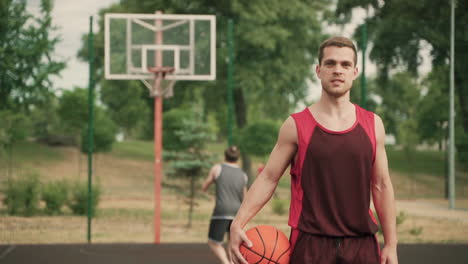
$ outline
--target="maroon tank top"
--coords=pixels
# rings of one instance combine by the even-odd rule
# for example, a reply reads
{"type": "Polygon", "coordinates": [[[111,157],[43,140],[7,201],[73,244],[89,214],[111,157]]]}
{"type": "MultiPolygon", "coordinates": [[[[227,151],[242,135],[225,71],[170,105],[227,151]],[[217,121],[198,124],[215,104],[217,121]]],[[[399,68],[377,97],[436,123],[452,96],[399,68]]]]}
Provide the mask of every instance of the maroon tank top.
{"type": "Polygon", "coordinates": [[[356,120],[352,127],[344,131],[337,132],[328,130],[317,122],[308,108],[292,115],[296,125],[298,138],[298,152],[296,160],[291,164],[291,199],[289,225],[294,229],[313,234],[328,236],[362,236],[376,233],[378,229],[377,225],[370,210],[371,180],[375,158],[376,146],[374,118],[374,114],[361,108],[356,105],[356,120]]]}

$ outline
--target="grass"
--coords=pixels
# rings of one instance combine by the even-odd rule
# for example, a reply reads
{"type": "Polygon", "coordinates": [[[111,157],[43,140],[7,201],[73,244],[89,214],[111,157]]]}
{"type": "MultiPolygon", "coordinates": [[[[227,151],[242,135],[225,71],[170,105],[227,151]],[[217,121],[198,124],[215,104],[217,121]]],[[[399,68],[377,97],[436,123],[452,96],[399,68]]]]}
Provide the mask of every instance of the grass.
{"type": "Polygon", "coordinates": [[[26,141],[27,142],[20,142],[14,145],[10,153],[7,148],[3,153],[0,153],[1,160],[3,160],[6,164],[11,157],[13,164],[30,163],[43,163],[63,160],[63,156],[61,154],[59,149],[50,147],[44,145],[39,143],[26,141]]]}
{"type": "Polygon", "coordinates": [[[413,173],[429,175],[435,177],[439,177],[443,178],[445,175],[445,153],[437,151],[416,151],[408,155],[401,150],[397,150],[394,146],[386,146],[386,148],[389,164],[390,169],[397,172],[409,174],[413,173]]]}
{"type": "Polygon", "coordinates": [[[132,140],[130,141],[116,142],[113,147],[111,154],[121,158],[137,160],[150,161],[154,160],[154,145],[152,141],[146,141],[132,140]]]}
{"type": "MultiPolygon", "coordinates": [[[[95,163],[95,182],[99,182],[103,188],[103,199],[96,217],[93,221],[93,242],[151,242],[153,238],[152,226],[153,220],[153,143],[142,141],[118,142],[110,153],[100,154],[95,163]]],[[[186,198],[187,186],[186,181],[163,176],[161,208],[162,242],[206,242],[209,219],[214,206],[213,191],[212,186],[208,193],[197,192],[192,228],[187,228],[188,218],[188,206],[186,198]]],[[[85,242],[86,226],[86,217],[71,216],[68,212],[62,216],[13,217],[6,215],[4,206],[0,204],[0,243],[10,242],[17,243],[64,243],[85,242]]],[[[412,194],[416,198],[438,197],[441,203],[446,203],[442,198],[443,179],[443,164],[440,153],[428,152],[417,152],[409,163],[397,149],[390,148],[388,151],[392,173],[395,181],[397,193],[405,195],[412,194]]],[[[86,180],[86,162],[81,163],[81,176],[76,174],[78,162],[77,151],[69,148],[51,148],[28,142],[14,150],[21,159],[15,163],[25,167],[37,164],[36,168],[45,180],[68,177],[86,180]]],[[[403,242],[416,242],[467,241],[468,223],[420,217],[405,214],[399,216],[399,240],[403,242]]],[[[274,213],[273,203],[271,200],[250,223],[247,228],[257,224],[272,224],[287,234],[289,230],[287,224],[288,212],[278,215],[274,213]]],[[[279,183],[275,197],[286,202],[286,209],[289,208],[290,182],[289,172],[287,170],[279,183]]],[[[226,143],[213,143],[208,146],[209,151],[222,155],[226,143]]],[[[259,159],[253,158],[253,169],[257,168],[259,159]]],[[[468,207],[468,199],[464,206],[468,207]]],[[[463,182],[457,179],[457,184],[463,182]]]]}
{"type": "MultiPolygon", "coordinates": [[[[386,147],[390,171],[394,180],[398,186],[395,191],[398,198],[413,198],[417,197],[426,198],[442,198],[445,194],[446,171],[445,152],[428,150],[422,151],[415,151],[408,155],[407,153],[392,146],[386,147]]],[[[468,197],[468,172],[460,170],[462,164],[457,164],[456,183],[456,187],[457,197],[468,197]]]]}

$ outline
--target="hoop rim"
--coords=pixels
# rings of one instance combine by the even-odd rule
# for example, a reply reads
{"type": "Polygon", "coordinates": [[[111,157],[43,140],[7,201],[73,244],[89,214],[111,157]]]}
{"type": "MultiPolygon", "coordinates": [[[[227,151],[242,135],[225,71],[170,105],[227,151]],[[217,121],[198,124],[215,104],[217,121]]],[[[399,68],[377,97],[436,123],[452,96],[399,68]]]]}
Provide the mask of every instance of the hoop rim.
{"type": "Polygon", "coordinates": [[[149,67],[148,70],[149,72],[156,73],[173,73],[175,70],[175,68],[171,67],[165,67],[162,66],[158,67],[149,67]]]}

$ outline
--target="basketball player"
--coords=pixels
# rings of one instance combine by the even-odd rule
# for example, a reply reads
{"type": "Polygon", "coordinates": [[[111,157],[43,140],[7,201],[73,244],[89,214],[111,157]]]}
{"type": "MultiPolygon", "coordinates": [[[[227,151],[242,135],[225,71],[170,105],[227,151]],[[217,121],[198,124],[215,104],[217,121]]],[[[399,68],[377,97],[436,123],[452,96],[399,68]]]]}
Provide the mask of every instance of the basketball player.
{"type": "Polygon", "coordinates": [[[232,146],[225,150],[225,162],[221,164],[217,164],[212,167],[202,187],[203,191],[206,192],[209,186],[214,182],[216,186],[216,203],[210,223],[208,238],[208,243],[211,249],[223,264],[231,264],[230,259],[222,245],[225,233],[229,232],[231,223],[239,208],[247,189],[247,176],[237,164],[240,154],[239,150],[236,146],[232,146]]]}
{"type": "Polygon", "coordinates": [[[291,228],[290,240],[292,249],[291,264],[317,263],[321,264],[336,263],[363,263],[393,264],[397,263],[397,244],[394,195],[388,169],[387,158],[384,146],[385,133],[383,123],[380,117],[355,105],[350,102],[350,91],[353,82],[358,76],[356,47],[349,39],[342,37],[334,37],[322,42],[319,51],[319,63],[316,67],[316,73],[321,82],[322,94],[318,102],[300,112],[293,114],[285,121],[280,129],[277,142],[262,173],[257,177],[246,196],[230,228],[232,259],[234,263],[246,263],[239,251],[239,245],[243,242],[251,245],[243,230],[249,220],[254,217],[271,197],[285,169],[291,164],[291,199],[289,221],[291,228]],[[384,247],[381,253],[375,235],[378,227],[369,208],[371,195],[379,218],[384,237],[384,247]]]}

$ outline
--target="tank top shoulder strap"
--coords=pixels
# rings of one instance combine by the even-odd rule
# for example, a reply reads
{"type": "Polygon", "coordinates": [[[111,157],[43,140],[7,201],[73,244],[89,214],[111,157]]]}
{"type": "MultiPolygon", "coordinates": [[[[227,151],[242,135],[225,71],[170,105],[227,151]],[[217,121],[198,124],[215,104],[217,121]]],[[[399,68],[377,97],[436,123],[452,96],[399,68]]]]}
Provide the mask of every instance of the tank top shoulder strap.
{"type": "Polygon", "coordinates": [[[373,162],[375,161],[376,147],[375,123],[375,115],[373,112],[369,111],[366,110],[357,105],[355,105],[357,114],[358,121],[359,123],[365,131],[370,140],[372,144],[373,150],[373,162]]]}
{"type": "Polygon", "coordinates": [[[296,170],[300,170],[301,166],[305,157],[307,148],[310,142],[311,137],[314,130],[317,125],[316,121],[312,116],[309,109],[306,107],[303,111],[292,114],[291,116],[295,122],[297,134],[297,138],[298,142],[297,141],[298,152],[297,159],[293,163],[291,168],[292,172],[296,172],[296,170]]]}
{"type": "Polygon", "coordinates": [[[295,113],[291,115],[295,122],[298,138],[298,144],[302,144],[306,142],[312,133],[316,125],[317,125],[315,120],[312,116],[309,109],[306,107],[303,111],[295,113]]]}

